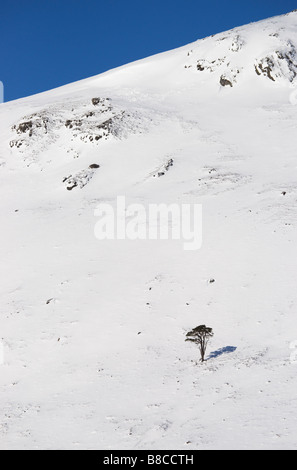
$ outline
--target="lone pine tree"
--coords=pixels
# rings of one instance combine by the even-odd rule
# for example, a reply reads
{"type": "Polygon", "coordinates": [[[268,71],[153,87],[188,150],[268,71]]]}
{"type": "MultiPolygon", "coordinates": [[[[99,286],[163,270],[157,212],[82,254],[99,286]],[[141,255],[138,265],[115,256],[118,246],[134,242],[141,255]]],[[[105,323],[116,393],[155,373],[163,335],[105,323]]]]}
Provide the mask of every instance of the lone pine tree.
{"type": "Polygon", "coordinates": [[[195,328],[189,332],[188,332],[186,336],[187,336],[186,341],[190,341],[195,343],[198,344],[200,352],[201,358],[201,362],[204,362],[206,349],[209,339],[209,338],[213,336],[213,333],[212,328],[207,327],[204,325],[200,325],[195,328]]]}

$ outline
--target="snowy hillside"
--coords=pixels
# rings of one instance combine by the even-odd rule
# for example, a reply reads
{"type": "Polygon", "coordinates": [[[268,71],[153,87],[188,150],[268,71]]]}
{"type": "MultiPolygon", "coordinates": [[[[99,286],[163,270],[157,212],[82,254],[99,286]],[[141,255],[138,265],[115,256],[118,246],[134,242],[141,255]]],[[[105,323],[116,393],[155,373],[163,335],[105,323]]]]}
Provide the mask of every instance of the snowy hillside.
{"type": "Polygon", "coordinates": [[[297,383],[297,289],[297,210],[297,11],[292,13],[234,29],[49,92],[0,105],[0,196],[1,212],[0,259],[1,285],[0,306],[3,359],[0,369],[0,449],[296,449],[297,383]],[[203,245],[199,251],[184,251],[182,240],[97,240],[93,232],[97,219],[94,212],[100,202],[115,204],[117,196],[125,196],[128,203],[197,203],[203,206],[203,245]],[[188,331],[201,323],[213,328],[214,336],[208,346],[206,362],[200,364],[198,348],[184,340],[188,331]]]}

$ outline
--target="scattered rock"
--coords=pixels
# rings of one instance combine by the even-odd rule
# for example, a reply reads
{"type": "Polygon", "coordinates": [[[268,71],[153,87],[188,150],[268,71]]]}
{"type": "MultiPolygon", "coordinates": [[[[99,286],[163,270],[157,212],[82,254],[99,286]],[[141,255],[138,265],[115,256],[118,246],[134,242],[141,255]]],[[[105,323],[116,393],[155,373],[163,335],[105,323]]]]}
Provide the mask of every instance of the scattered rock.
{"type": "Polygon", "coordinates": [[[164,168],[165,168],[165,169],[167,172],[172,165],[173,167],[173,160],[174,159],[170,158],[164,168]]]}
{"type": "Polygon", "coordinates": [[[261,74],[256,65],[255,66],[255,71],[258,76],[262,75],[261,74]]]}
{"type": "Polygon", "coordinates": [[[160,177],[165,175],[165,171],[166,173],[169,169],[169,168],[173,166],[174,161],[171,157],[163,166],[163,168],[158,171],[158,173],[153,175],[155,178],[155,176],[160,177]]]}
{"type": "Polygon", "coordinates": [[[228,86],[233,87],[233,85],[231,81],[227,79],[222,75],[220,78],[220,82],[221,86],[228,86]]]}
{"type": "Polygon", "coordinates": [[[197,65],[197,70],[200,71],[204,71],[205,69],[205,67],[198,62],[197,65]]]}
{"type": "Polygon", "coordinates": [[[101,102],[100,98],[92,98],[92,100],[91,100],[93,105],[95,106],[99,104],[101,102]]]}
{"type": "MultiPolygon", "coordinates": [[[[92,178],[94,174],[94,170],[98,167],[97,166],[93,167],[89,166],[86,170],[82,170],[73,175],[63,178],[63,183],[67,184],[66,185],[66,190],[70,191],[76,187],[80,187],[82,189],[92,178]]],[[[96,165],[98,164],[93,164],[96,165]]]]}
{"type": "Polygon", "coordinates": [[[59,139],[66,128],[68,132],[65,136],[65,142],[68,140],[71,146],[74,139],[79,139],[86,143],[98,144],[102,139],[106,140],[110,138],[126,138],[131,133],[140,132],[145,129],[151,124],[152,120],[137,111],[126,113],[125,110],[113,106],[109,98],[95,98],[87,102],[81,100],[70,103],[65,103],[65,105],[55,104],[41,110],[37,113],[25,116],[10,128],[14,134],[14,138],[9,141],[10,148],[18,149],[20,153],[24,155],[24,159],[29,160],[31,165],[31,163],[38,160],[38,155],[48,148],[59,139]],[[28,146],[29,152],[25,151],[28,146]]]}
{"type": "Polygon", "coordinates": [[[15,129],[17,133],[24,133],[28,131],[29,130],[30,132],[33,126],[33,125],[32,121],[29,121],[21,123],[17,126],[15,126],[15,129]]]}
{"type": "Polygon", "coordinates": [[[272,75],[272,71],[274,67],[274,64],[272,59],[268,57],[264,59],[262,59],[262,60],[259,64],[255,66],[255,68],[257,75],[259,75],[263,74],[263,75],[268,77],[270,80],[275,81],[275,79],[272,75]]]}
{"type": "Polygon", "coordinates": [[[82,125],[82,121],[81,119],[73,120],[67,119],[65,123],[65,126],[70,129],[74,128],[79,129],[82,125]]]}
{"type": "Polygon", "coordinates": [[[72,186],[67,186],[67,190],[69,190],[69,191],[76,187],[77,187],[77,182],[74,182],[72,186]]]}

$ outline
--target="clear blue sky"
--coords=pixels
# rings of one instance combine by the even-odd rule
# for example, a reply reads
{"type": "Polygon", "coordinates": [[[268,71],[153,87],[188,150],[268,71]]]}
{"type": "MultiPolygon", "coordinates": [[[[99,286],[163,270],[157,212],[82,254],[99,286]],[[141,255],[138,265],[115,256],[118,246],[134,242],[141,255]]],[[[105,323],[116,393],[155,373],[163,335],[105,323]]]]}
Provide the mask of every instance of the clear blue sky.
{"type": "Polygon", "coordinates": [[[30,95],[98,74],[115,67],[161,52],[185,45],[198,39],[254,21],[285,13],[297,8],[297,0],[250,0],[245,2],[238,0],[221,1],[177,0],[0,0],[0,31],[1,55],[0,80],[4,83],[5,101],[30,95]]]}

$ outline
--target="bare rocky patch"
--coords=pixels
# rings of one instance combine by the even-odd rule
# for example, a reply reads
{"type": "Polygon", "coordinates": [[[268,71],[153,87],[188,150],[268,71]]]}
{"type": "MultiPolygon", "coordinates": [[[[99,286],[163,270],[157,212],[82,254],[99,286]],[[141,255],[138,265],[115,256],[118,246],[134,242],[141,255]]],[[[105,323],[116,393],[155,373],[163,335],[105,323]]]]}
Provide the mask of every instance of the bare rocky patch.
{"type": "Polygon", "coordinates": [[[50,149],[51,144],[55,142],[60,138],[63,142],[63,146],[73,147],[74,140],[79,140],[89,144],[98,144],[103,140],[115,138],[121,139],[126,138],[131,134],[143,132],[148,126],[150,120],[140,112],[135,110],[129,111],[121,109],[117,106],[114,106],[109,98],[95,97],[88,101],[83,101],[67,103],[58,103],[47,108],[30,115],[24,116],[20,121],[13,125],[11,129],[13,137],[9,144],[12,149],[17,149],[23,154],[26,160],[35,161],[39,154],[50,149]]]}
{"type": "Polygon", "coordinates": [[[93,177],[97,168],[99,167],[91,165],[90,165],[87,169],[81,170],[73,175],[72,174],[67,177],[64,178],[63,181],[67,190],[70,191],[74,189],[75,188],[79,188],[81,189],[89,183],[89,182],[93,177]]]}
{"type": "Polygon", "coordinates": [[[174,162],[172,158],[169,158],[166,163],[159,168],[157,172],[153,174],[153,177],[159,177],[164,176],[167,171],[173,166],[174,162]]]}
{"type": "Polygon", "coordinates": [[[287,42],[274,52],[270,55],[258,61],[255,65],[255,70],[258,76],[262,75],[268,78],[274,82],[282,78],[286,78],[289,82],[293,82],[297,75],[297,52],[295,47],[291,41],[287,41],[287,42]]]}

